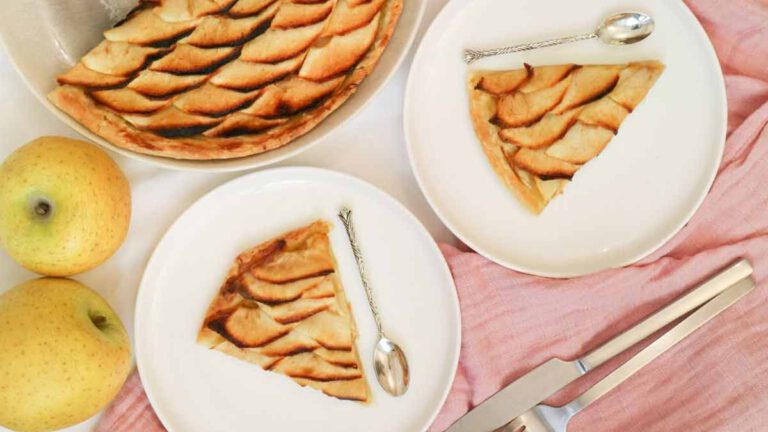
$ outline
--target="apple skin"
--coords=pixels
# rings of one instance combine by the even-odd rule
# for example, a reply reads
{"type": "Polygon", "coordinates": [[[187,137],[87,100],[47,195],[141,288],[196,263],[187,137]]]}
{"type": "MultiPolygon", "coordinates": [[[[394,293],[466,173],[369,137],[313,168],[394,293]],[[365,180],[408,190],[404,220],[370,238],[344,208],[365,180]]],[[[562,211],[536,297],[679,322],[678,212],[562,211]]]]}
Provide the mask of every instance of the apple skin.
{"type": "Polygon", "coordinates": [[[130,186],[121,170],[105,152],[94,145],[81,141],[60,137],[41,137],[17,149],[0,166],[0,244],[16,262],[31,271],[50,276],[68,276],[88,270],[102,263],[117,250],[125,238],[130,223],[131,205],[130,186]]]}
{"type": "Polygon", "coordinates": [[[119,318],[106,301],[97,293],[74,280],[55,278],[43,278],[26,282],[0,295],[0,425],[17,431],[30,432],[55,430],[79,423],[96,414],[112,400],[124,383],[133,366],[129,339],[119,318]]]}

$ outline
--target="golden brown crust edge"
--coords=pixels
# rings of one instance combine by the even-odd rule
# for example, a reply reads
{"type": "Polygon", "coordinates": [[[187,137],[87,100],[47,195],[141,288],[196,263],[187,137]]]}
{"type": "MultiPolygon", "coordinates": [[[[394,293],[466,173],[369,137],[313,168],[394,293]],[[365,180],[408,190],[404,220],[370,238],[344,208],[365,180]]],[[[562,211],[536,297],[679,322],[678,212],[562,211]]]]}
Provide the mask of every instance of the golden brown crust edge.
{"type": "Polygon", "coordinates": [[[502,149],[503,144],[498,136],[498,128],[490,120],[495,113],[495,103],[489,95],[476,89],[482,76],[482,72],[471,72],[468,81],[468,87],[470,115],[474,128],[484,151],[494,171],[507,187],[512,190],[524,205],[536,214],[540,213],[546,205],[546,200],[526,187],[508,163],[502,149]]]}
{"type": "Polygon", "coordinates": [[[87,96],[84,90],[73,86],[59,86],[48,95],[49,100],[64,113],[97,135],[116,146],[139,153],[178,159],[199,160],[230,159],[255,155],[284,146],[310,131],[339,107],[354,93],[361,82],[372,72],[393,34],[403,8],[403,0],[391,0],[386,3],[381,25],[382,29],[377,36],[374,44],[337,91],[332,96],[317,107],[292,119],[286,123],[276,127],[264,134],[224,138],[189,138],[171,139],[136,129],[115,113],[99,106],[87,96]]]}

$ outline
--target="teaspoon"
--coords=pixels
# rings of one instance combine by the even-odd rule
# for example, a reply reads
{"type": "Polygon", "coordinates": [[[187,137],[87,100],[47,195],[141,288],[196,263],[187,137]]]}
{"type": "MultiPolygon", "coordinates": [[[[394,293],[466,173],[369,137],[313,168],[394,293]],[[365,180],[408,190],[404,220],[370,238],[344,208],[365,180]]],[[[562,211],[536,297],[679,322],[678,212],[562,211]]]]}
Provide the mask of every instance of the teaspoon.
{"type": "Polygon", "coordinates": [[[637,12],[626,12],[613,15],[605,19],[597,29],[592,32],[570,37],[559,38],[533,43],[522,44],[499,48],[482,50],[475,50],[467,49],[464,53],[464,61],[468,64],[485,57],[530,50],[590,39],[598,38],[604,43],[611,45],[624,45],[636,43],[648,37],[654,29],[655,25],[653,18],[646,14],[637,12]]]}
{"type": "Polygon", "coordinates": [[[409,383],[409,370],[406,357],[401,348],[384,334],[378,309],[368,282],[363,260],[352,223],[352,211],[347,207],[341,209],[338,216],[342,221],[346,229],[362,282],[377,329],[379,340],[374,350],[373,362],[376,375],[381,387],[387,392],[395,396],[400,396],[407,391],[409,383]]]}

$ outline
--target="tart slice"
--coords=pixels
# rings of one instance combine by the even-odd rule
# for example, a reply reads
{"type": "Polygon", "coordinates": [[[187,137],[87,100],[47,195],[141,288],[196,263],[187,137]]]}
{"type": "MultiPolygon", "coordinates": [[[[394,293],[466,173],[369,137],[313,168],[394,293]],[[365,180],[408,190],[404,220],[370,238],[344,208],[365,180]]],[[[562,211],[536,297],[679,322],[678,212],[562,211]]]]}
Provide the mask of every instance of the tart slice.
{"type": "Polygon", "coordinates": [[[218,293],[210,305],[198,335],[198,343],[248,362],[260,365],[263,369],[288,376],[300,385],[312,387],[336,398],[368,403],[370,392],[356,346],[357,331],[354,319],[339,278],[328,238],[330,223],[318,221],[309,225],[284,234],[244,252],[237,257],[218,293]]]}
{"type": "Polygon", "coordinates": [[[664,70],[664,65],[657,61],[646,61],[620,65],[561,65],[534,67],[527,65],[522,69],[506,71],[475,71],[470,73],[468,83],[471,116],[475,131],[494,170],[504,183],[531,212],[539,214],[552,199],[561,192],[581,166],[598,156],[617,133],[622,122],[639,104],[664,70]]]}

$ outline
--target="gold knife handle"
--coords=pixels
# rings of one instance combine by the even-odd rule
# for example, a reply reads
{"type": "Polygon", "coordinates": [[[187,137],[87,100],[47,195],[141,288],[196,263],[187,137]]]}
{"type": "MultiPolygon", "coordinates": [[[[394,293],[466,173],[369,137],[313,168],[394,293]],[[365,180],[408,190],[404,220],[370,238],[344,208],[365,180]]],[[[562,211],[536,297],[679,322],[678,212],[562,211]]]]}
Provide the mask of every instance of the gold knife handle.
{"type": "Polygon", "coordinates": [[[754,287],[754,280],[748,276],[708,302],[659,338],[585,392],[569,405],[576,408],[576,412],[598,399],[631,376],[640,369],[655,359],[677,343],[692,333],[751,291],[754,287]]]}
{"type": "Polygon", "coordinates": [[[689,312],[697,308],[721,293],[734,284],[752,274],[753,269],[749,261],[745,259],[740,259],[705,282],[692,291],[672,303],[583,357],[576,361],[587,371],[596,367],[643,340],[689,312]]]}

